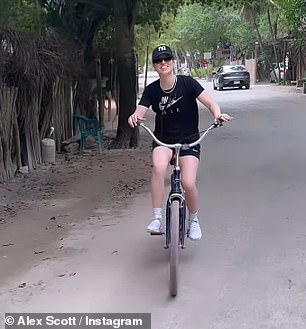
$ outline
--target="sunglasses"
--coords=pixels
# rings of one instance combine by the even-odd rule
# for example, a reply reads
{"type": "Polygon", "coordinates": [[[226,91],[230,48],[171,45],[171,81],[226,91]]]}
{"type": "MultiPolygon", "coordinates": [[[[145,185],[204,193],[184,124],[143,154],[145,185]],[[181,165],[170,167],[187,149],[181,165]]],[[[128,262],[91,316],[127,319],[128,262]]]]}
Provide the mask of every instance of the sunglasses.
{"type": "Polygon", "coordinates": [[[163,61],[167,62],[171,62],[169,61],[173,60],[173,56],[168,56],[170,57],[167,57],[159,59],[156,59],[152,62],[155,64],[159,64],[163,62],[163,61]]]}

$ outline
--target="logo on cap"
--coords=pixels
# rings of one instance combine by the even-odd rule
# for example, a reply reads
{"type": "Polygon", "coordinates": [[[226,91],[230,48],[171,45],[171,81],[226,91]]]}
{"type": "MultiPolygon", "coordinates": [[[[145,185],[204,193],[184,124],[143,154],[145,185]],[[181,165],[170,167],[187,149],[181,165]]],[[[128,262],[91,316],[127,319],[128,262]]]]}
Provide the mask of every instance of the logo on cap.
{"type": "Polygon", "coordinates": [[[159,46],[158,49],[158,51],[166,51],[166,46],[159,46]]]}

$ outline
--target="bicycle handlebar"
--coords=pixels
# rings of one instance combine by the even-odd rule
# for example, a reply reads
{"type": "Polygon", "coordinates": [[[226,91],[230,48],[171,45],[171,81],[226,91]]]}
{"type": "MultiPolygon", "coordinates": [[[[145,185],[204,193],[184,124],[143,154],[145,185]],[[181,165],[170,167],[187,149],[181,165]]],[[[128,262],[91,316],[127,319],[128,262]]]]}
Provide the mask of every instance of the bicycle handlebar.
{"type": "Polygon", "coordinates": [[[186,143],[182,144],[183,143],[168,144],[164,143],[157,138],[154,134],[151,129],[142,123],[138,124],[142,127],[150,134],[153,139],[158,145],[174,149],[180,148],[184,150],[184,149],[188,149],[193,147],[201,142],[208,133],[211,130],[222,126],[222,123],[219,123],[215,122],[209,126],[200,137],[199,139],[194,142],[190,143],[191,144],[186,143]]]}

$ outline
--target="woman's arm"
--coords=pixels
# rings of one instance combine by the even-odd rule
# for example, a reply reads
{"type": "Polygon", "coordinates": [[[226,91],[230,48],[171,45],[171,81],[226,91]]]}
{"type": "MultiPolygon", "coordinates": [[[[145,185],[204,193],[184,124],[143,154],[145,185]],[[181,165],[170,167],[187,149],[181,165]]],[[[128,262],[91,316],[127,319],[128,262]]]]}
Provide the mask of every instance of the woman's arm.
{"type": "Polygon", "coordinates": [[[132,128],[136,127],[139,123],[145,121],[145,115],[148,109],[147,107],[140,105],[138,105],[134,113],[128,118],[128,122],[132,128]]]}
{"type": "Polygon", "coordinates": [[[213,116],[214,116],[215,120],[228,121],[234,118],[232,118],[232,117],[227,114],[221,112],[220,106],[218,104],[211,96],[204,91],[202,91],[200,95],[197,98],[201,103],[209,109],[213,116]]]}

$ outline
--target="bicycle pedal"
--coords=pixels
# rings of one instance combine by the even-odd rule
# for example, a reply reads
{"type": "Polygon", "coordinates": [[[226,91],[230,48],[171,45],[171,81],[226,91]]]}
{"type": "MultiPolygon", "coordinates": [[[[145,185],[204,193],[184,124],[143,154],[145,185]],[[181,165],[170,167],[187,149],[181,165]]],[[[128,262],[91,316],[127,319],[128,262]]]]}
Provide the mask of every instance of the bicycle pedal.
{"type": "Polygon", "coordinates": [[[159,236],[165,234],[162,232],[150,232],[150,235],[155,236],[159,236]]]}

